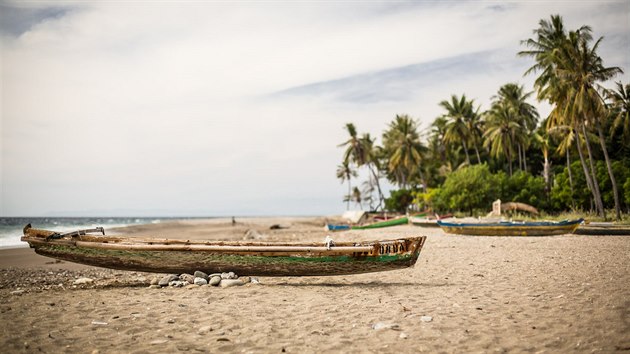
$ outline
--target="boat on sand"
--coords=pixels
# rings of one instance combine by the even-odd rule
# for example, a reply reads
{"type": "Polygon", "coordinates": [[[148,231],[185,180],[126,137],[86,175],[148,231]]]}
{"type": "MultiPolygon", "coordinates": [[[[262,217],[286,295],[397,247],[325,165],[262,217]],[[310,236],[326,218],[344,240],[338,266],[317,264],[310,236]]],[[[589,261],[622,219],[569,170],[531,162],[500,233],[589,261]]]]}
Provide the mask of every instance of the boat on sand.
{"type": "Polygon", "coordinates": [[[575,234],[582,235],[612,235],[617,236],[630,235],[630,225],[618,224],[611,223],[607,222],[592,222],[590,223],[586,223],[581,225],[576,229],[575,234]]]}
{"type": "Polygon", "coordinates": [[[376,222],[364,225],[356,225],[352,226],[348,225],[341,225],[327,224],[328,231],[339,231],[352,229],[353,230],[362,230],[369,229],[382,228],[401,225],[405,225],[409,223],[408,217],[401,217],[382,221],[376,222]]]}
{"type": "Polygon", "coordinates": [[[545,221],[535,222],[531,221],[519,222],[515,221],[465,222],[444,221],[440,220],[436,222],[446,233],[466,235],[493,236],[545,236],[567,234],[573,233],[584,220],[580,218],[575,220],[568,220],[556,222],[554,221],[545,221]]]}
{"type": "Polygon", "coordinates": [[[106,236],[103,228],[76,231],[62,234],[52,231],[32,228],[30,224],[23,229],[24,236],[20,239],[28,243],[37,254],[66,261],[100,267],[124,270],[163,273],[192,273],[199,270],[209,274],[232,271],[240,275],[263,276],[319,276],[353,274],[385,271],[411,267],[416,263],[427,236],[412,237],[392,240],[360,242],[334,242],[328,239],[326,243],[290,243],[178,240],[113,236],[106,236]]]}

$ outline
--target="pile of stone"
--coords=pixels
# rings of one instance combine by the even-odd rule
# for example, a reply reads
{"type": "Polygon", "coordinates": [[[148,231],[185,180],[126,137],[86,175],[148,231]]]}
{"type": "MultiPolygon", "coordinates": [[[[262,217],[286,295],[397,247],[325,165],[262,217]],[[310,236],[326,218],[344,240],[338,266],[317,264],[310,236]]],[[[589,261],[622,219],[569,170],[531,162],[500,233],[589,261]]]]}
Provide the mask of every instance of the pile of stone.
{"type": "Polygon", "coordinates": [[[223,287],[240,286],[249,283],[258,283],[258,278],[240,277],[233,272],[215,273],[209,275],[201,271],[195,271],[194,274],[182,274],[178,275],[174,274],[167,275],[160,279],[155,277],[151,282],[151,288],[173,287],[216,286],[223,287]]]}

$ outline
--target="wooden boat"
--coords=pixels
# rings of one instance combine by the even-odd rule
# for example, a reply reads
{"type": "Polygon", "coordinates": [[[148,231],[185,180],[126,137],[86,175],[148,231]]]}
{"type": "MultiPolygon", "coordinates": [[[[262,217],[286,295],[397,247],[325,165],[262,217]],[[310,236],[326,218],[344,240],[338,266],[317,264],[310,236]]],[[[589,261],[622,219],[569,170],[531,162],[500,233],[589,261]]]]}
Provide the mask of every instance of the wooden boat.
{"type": "Polygon", "coordinates": [[[404,225],[409,223],[409,219],[406,217],[398,217],[400,218],[386,220],[364,225],[356,225],[352,226],[348,225],[330,224],[325,225],[329,231],[334,231],[357,230],[372,229],[377,228],[381,228],[393,226],[404,225]]]}
{"type": "Polygon", "coordinates": [[[352,226],[351,229],[356,230],[372,229],[377,228],[381,228],[395,226],[408,224],[409,220],[408,221],[408,217],[398,217],[400,218],[391,219],[384,221],[377,222],[365,225],[359,226],[352,226]]]}
{"type": "Polygon", "coordinates": [[[197,270],[212,273],[232,271],[240,275],[265,276],[323,276],[377,272],[412,267],[416,262],[427,236],[414,237],[394,240],[363,242],[341,242],[286,244],[272,243],[146,239],[117,236],[105,236],[103,228],[84,230],[61,234],[51,231],[31,228],[30,224],[24,228],[24,235],[21,239],[29,244],[38,254],[62,260],[94,266],[124,270],[175,274],[192,273],[197,270]]]}
{"type": "Polygon", "coordinates": [[[550,221],[534,222],[513,222],[509,221],[489,222],[478,222],[466,223],[450,222],[439,220],[437,223],[445,232],[453,234],[473,235],[494,236],[547,236],[573,233],[578,227],[582,223],[583,219],[578,219],[574,220],[568,220],[557,222],[550,221]]]}
{"type": "Polygon", "coordinates": [[[436,222],[439,220],[447,219],[452,217],[452,214],[446,214],[448,215],[440,216],[439,215],[433,216],[418,217],[414,216],[410,217],[409,220],[412,225],[423,227],[435,227],[435,228],[439,227],[438,223],[436,222]]]}
{"type": "Polygon", "coordinates": [[[349,225],[330,224],[327,224],[326,226],[328,231],[343,231],[348,230],[352,227],[349,225]]]}
{"type": "Polygon", "coordinates": [[[630,235],[630,225],[625,225],[609,223],[596,223],[592,222],[590,223],[581,225],[576,229],[575,234],[584,235],[630,235]]]}

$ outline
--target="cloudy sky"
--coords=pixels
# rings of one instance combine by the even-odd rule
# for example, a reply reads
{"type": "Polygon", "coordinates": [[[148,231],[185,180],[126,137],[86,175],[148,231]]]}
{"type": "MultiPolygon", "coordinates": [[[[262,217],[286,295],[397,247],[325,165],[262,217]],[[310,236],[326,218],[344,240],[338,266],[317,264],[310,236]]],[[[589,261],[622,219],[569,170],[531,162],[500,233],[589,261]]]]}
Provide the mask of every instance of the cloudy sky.
{"type": "MultiPolygon", "coordinates": [[[[1,78],[1,216],[118,215],[153,216],[314,215],[338,214],[346,208],[341,199],[346,189],[334,175],[343,153],[337,145],[346,139],[344,124],[352,121],[360,131],[379,137],[396,114],[410,114],[425,128],[442,113],[437,102],[464,93],[485,108],[500,86],[515,81],[531,89],[532,77],[522,77],[532,60],[517,57],[521,40],[529,38],[540,20],[560,13],[568,30],[590,24],[596,37],[605,36],[599,51],[606,65],[630,70],[630,1],[434,1],[398,2],[358,1],[330,2],[249,1],[219,2],[132,1],[67,2],[51,1],[16,2],[0,0],[1,78]]],[[[548,106],[534,102],[545,115],[548,106]]],[[[627,72],[616,80],[630,82],[627,72]]]]}

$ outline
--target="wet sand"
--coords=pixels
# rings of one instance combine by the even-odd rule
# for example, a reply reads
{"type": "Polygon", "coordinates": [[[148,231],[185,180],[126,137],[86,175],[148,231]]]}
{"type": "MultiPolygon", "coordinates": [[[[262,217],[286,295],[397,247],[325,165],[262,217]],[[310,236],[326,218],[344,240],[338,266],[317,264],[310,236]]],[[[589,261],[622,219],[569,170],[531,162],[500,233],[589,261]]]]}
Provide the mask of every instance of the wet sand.
{"type": "MultiPolygon", "coordinates": [[[[3,328],[0,341],[4,352],[101,352],[149,353],[154,352],[358,352],[389,352],[393,353],[440,352],[613,352],[630,350],[630,236],[621,236],[481,237],[445,235],[441,230],[409,225],[376,230],[352,231],[331,234],[335,240],[365,240],[427,235],[428,239],[414,268],[389,272],[329,277],[259,277],[260,283],[228,288],[204,287],[151,289],[148,285],[155,274],[109,270],[73,264],[39,256],[29,248],[0,250],[0,319],[3,328]],[[94,284],[72,285],[76,279],[85,276],[93,278],[94,284]]],[[[323,241],[328,233],[323,228],[326,218],[259,218],[237,220],[236,227],[227,219],[181,221],[111,230],[120,233],[170,238],[241,240],[247,235],[266,241],[323,241]],[[281,229],[271,230],[271,225],[280,225],[281,229]]]]}

